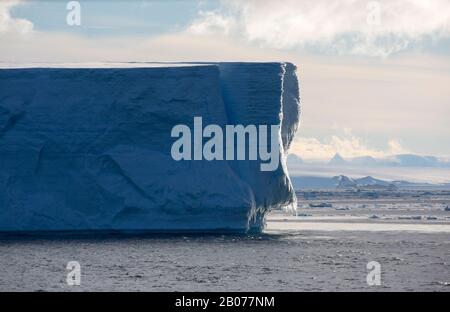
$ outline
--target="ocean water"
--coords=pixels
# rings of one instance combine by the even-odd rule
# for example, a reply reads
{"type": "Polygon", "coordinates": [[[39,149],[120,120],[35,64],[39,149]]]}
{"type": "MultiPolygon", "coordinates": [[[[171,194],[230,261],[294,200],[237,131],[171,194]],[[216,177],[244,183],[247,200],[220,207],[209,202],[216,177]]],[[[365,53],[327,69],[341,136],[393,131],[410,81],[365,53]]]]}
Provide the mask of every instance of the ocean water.
{"type": "Polygon", "coordinates": [[[419,291],[450,291],[450,243],[448,225],[442,230],[418,228],[411,223],[409,229],[393,230],[382,228],[367,231],[362,228],[355,228],[355,224],[364,224],[354,217],[347,220],[307,220],[278,213],[271,216],[266,233],[259,235],[181,235],[73,236],[65,235],[56,237],[2,236],[0,240],[0,291],[328,291],[392,291],[396,290],[419,291]],[[368,270],[366,266],[369,261],[378,261],[381,267],[381,286],[369,286],[366,281],[368,270]],[[65,268],[69,261],[78,261],[81,269],[81,286],[69,286],[66,281],[69,271],[65,268]]]}

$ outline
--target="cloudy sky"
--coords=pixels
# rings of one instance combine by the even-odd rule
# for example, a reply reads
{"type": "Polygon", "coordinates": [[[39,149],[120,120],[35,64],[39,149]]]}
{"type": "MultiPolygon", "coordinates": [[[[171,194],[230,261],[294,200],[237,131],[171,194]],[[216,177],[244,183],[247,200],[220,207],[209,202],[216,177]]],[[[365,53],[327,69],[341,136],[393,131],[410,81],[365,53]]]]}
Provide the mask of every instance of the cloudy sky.
{"type": "Polygon", "coordinates": [[[331,0],[185,1],[111,1],[99,0],[81,1],[81,25],[70,26],[67,22],[67,1],[12,0],[0,0],[0,63],[98,61],[203,61],[235,60],[258,61],[291,61],[297,65],[300,79],[302,110],[302,124],[292,151],[304,158],[321,159],[328,158],[337,152],[347,157],[369,155],[380,157],[400,153],[411,153],[450,157],[450,0],[391,0],[385,1],[331,0]]]}

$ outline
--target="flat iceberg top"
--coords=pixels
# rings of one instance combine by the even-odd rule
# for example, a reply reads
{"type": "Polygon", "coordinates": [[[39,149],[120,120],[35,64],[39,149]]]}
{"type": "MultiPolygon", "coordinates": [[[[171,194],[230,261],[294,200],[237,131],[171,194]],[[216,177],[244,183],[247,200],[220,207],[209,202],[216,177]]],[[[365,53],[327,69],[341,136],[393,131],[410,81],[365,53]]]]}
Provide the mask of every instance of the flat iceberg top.
{"type": "Polygon", "coordinates": [[[80,63],[76,62],[70,63],[53,63],[49,62],[21,63],[6,63],[0,62],[0,69],[13,69],[36,68],[63,68],[80,69],[87,68],[85,69],[98,68],[155,68],[178,67],[208,66],[212,64],[204,63],[177,63],[143,62],[86,62],[80,63]]]}
{"type": "Polygon", "coordinates": [[[65,68],[76,69],[115,68],[159,68],[182,67],[211,66],[216,66],[220,64],[281,64],[286,62],[67,62],[63,63],[43,62],[17,63],[5,62],[0,62],[0,69],[16,69],[39,68],[65,68]]]}

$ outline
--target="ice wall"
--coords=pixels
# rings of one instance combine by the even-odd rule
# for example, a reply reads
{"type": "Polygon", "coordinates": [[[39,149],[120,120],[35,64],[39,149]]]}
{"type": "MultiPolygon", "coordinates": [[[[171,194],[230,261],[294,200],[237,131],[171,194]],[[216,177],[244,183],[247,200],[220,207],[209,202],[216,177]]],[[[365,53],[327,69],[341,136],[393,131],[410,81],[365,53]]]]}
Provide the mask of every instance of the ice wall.
{"type": "Polygon", "coordinates": [[[294,65],[287,63],[215,63],[166,65],[135,64],[85,67],[7,68],[0,69],[0,231],[138,230],[151,231],[221,231],[242,232],[263,230],[265,213],[270,209],[294,205],[296,199],[285,167],[285,156],[299,119],[299,97],[294,65]],[[177,124],[192,125],[194,116],[202,116],[204,124],[256,124],[280,124],[281,164],[276,171],[260,171],[260,161],[217,161],[174,161],[169,153],[174,140],[170,135],[172,127],[177,124]]]}

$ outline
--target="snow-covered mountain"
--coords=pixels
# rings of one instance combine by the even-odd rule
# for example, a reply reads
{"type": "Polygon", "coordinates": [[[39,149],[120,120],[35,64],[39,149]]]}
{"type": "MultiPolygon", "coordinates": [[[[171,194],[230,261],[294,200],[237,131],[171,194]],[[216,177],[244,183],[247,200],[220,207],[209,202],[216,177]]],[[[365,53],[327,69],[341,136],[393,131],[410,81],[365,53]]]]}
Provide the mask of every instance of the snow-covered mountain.
{"type": "Polygon", "coordinates": [[[353,178],[343,175],[331,177],[307,176],[294,176],[290,178],[296,190],[307,189],[326,189],[330,190],[334,189],[345,190],[387,190],[394,191],[398,189],[423,190],[450,190],[450,183],[435,184],[429,183],[421,183],[405,181],[388,181],[374,178],[370,176],[359,178],[353,178]]]}
{"type": "Polygon", "coordinates": [[[336,188],[341,189],[346,189],[357,188],[358,185],[356,181],[353,179],[343,175],[342,175],[335,177],[332,179],[336,181],[336,188]]]}
{"type": "Polygon", "coordinates": [[[385,180],[376,179],[370,176],[366,176],[366,177],[355,179],[356,183],[360,186],[388,186],[393,183],[392,182],[384,181],[385,180]]]}
{"type": "Polygon", "coordinates": [[[329,160],[328,164],[331,165],[336,166],[346,165],[348,162],[338,153],[337,153],[329,160]]]}
{"type": "Polygon", "coordinates": [[[388,163],[393,166],[416,167],[438,167],[440,166],[445,167],[450,166],[450,163],[439,160],[437,157],[431,156],[422,156],[411,154],[399,154],[401,155],[396,155],[389,159],[388,158],[388,163]]]}
{"type": "Polygon", "coordinates": [[[351,161],[349,161],[352,165],[363,166],[376,166],[380,164],[380,161],[375,158],[371,156],[363,156],[359,157],[356,157],[349,160],[351,161]]]}

